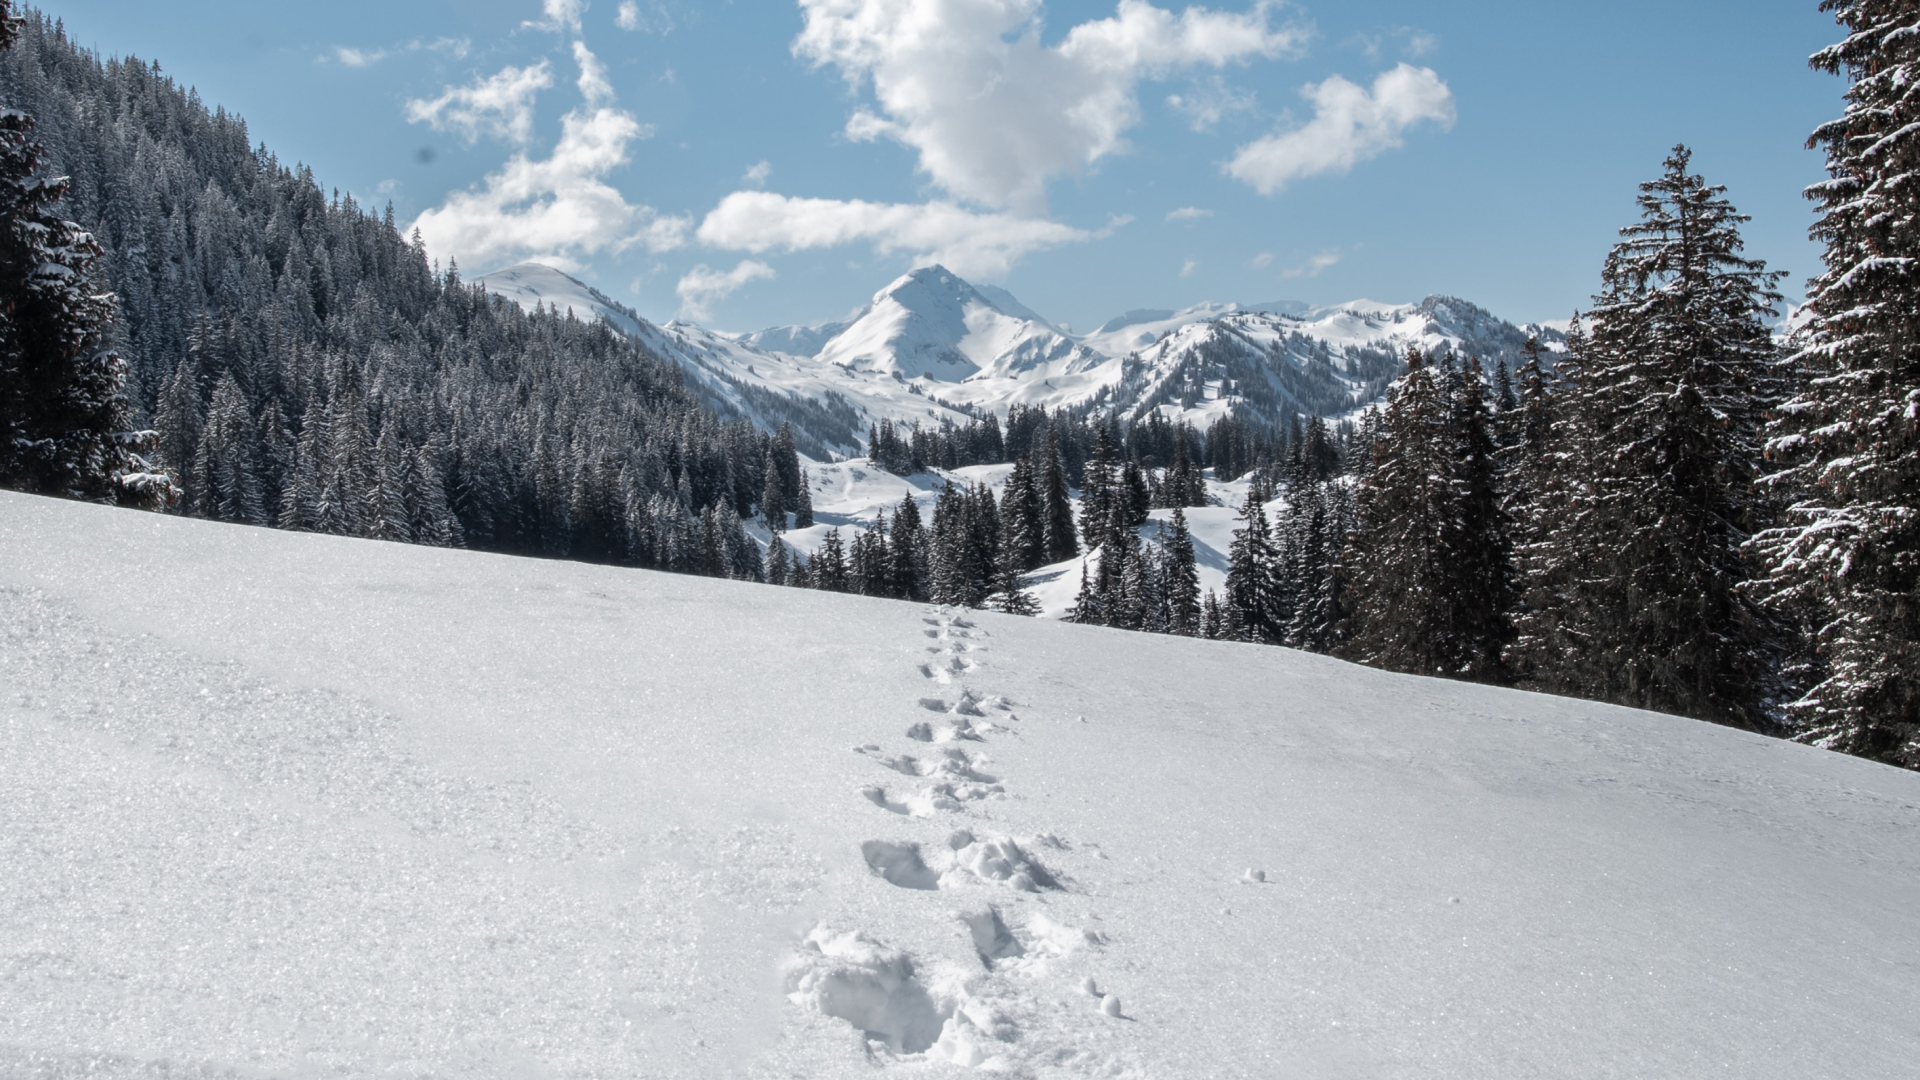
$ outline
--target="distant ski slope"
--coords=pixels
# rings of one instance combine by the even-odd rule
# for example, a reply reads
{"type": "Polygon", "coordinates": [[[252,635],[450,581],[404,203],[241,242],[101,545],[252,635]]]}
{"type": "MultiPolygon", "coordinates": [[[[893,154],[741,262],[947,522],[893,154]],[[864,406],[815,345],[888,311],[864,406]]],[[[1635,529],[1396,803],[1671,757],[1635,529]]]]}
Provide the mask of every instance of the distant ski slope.
{"type": "Polygon", "coordinates": [[[1730,1077],[1795,1079],[1909,1077],[1919,1055],[1920,775],[1667,716],[1364,670],[1310,655],[695,578],[227,526],[0,493],[0,1076],[860,1077],[957,1075],[970,1066],[1033,1077],[1730,1077]]]}

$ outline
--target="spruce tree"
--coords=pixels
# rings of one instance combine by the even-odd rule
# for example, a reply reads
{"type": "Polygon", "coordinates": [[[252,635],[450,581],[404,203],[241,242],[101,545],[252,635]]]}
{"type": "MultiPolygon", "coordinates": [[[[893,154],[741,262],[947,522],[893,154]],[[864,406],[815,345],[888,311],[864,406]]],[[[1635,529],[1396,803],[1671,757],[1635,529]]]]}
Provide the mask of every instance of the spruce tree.
{"type": "Polygon", "coordinates": [[[794,521],[794,528],[801,529],[812,527],[814,520],[810,489],[810,480],[805,468],[797,467],[798,477],[793,505],[794,521]]]}
{"type": "Polygon", "coordinates": [[[1241,526],[1234,531],[1230,548],[1225,603],[1228,634],[1238,640],[1260,643],[1277,643],[1282,639],[1274,620],[1274,600],[1272,591],[1274,552],[1270,526],[1262,501],[1266,492],[1259,482],[1251,484],[1241,511],[1241,526]]]}
{"type": "Polygon", "coordinates": [[[763,476],[760,499],[761,512],[769,532],[777,534],[786,529],[785,495],[779,463],[775,455],[769,453],[763,476]]]}
{"type": "Polygon", "coordinates": [[[808,569],[811,587],[817,590],[839,592],[849,592],[849,572],[844,544],[838,527],[832,527],[826,533],[820,548],[809,561],[808,569]]]}
{"type": "Polygon", "coordinates": [[[1808,690],[1787,708],[1800,740],[1909,768],[1920,768],[1920,556],[1920,99],[1920,43],[1913,0],[1824,0],[1820,10],[1833,13],[1847,37],[1811,57],[1814,69],[1847,77],[1844,115],[1817,128],[1808,144],[1824,150],[1829,179],[1808,190],[1821,212],[1812,236],[1824,245],[1824,270],[1808,284],[1809,320],[1797,338],[1793,365],[1802,381],[1767,433],[1766,451],[1777,470],[1768,480],[1788,505],[1781,524],[1756,538],[1767,572],[1759,591],[1782,618],[1810,624],[1819,653],[1808,690]]]}
{"type": "Polygon", "coordinates": [[[1183,508],[1175,506],[1161,544],[1165,557],[1165,564],[1168,633],[1194,637],[1201,632],[1201,602],[1194,545],[1183,508]]]}
{"type": "MultiPolygon", "coordinates": [[[[140,455],[152,448],[154,433],[131,431],[131,410],[125,391],[128,367],[109,345],[116,300],[94,283],[95,265],[104,254],[98,242],[78,225],[54,212],[71,187],[70,180],[39,178],[44,149],[32,139],[34,121],[21,111],[0,111],[0,487],[153,508],[177,499],[178,488],[140,455]]],[[[9,0],[0,0],[0,49],[12,47],[22,25],[9,0]]]]}
{"type": "Polygon", "coordinates": [[[1451,676],[1459,674],[1470,658],[1456,629],[1457,581],[1450,574],[1460,536],[1451,454],[1454,443],[1443,387],[1444,371],[1438,371],[1416,350],[1409,353],[1407,374],[1390,390],[1370,468],[1357,493],[1357,524],[1343,561],[1348,600],[1347,634],[1340,653],[1358,662],[1407,673],[1451,676]]]}
{"type": "Polygon", "coordinates": [[[1557,667],[1549,662],[1533,674],[1548,689],[1753,728],[1769,725],[1762,708],[1773,658],[1772,626],[1739,586],[1750,575],[1740,550],[1765,512],[1754,493],[1763,387],[1776,352],[1763,318],[1772,314],[1778,275],[1740,254],[1739,216],[1720,189],[1689,172],[1691,153],[1676,146],[1660,178],[1641,185],[1641,221],[1627,228],[1607,260],[1567,407],[1584,413],[1579,427],[1593,434],[1578,487],[1546,542],[1550,562],[1533,570],[1568,581],[1561,614],[1577,651],[1557,667]]]}
{"type": "Polygon", "coordinates": [[[1057,430],[1049,428],[1044,453],[1044,472],[1041,485],[1043,524],[1047,564],[1063,562],[1076,557],[1080,551],[1075,525],[1068,481],[1057,430]]]}

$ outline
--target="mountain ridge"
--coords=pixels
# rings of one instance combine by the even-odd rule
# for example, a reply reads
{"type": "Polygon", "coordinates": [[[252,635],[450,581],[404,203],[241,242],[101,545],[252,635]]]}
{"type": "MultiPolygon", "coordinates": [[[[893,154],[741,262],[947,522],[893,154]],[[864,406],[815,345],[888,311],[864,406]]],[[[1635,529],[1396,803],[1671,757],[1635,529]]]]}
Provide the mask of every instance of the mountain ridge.
{"type": "Polygon", "coordinates": [[[1515,364],[1528,337],[1537,335],[1552,350],[1565,336],[1551,327],[1513,324],[1461,298],[1436,293],[1412,305],[1361,299],[1320,307],[1286,300],[1255,304],[1204,302],[1179,309],[1135,309],[1085,334],[1072,334],[997,286],[973,284],[939,265],[917,268],[893,280],[848,319],[727,334],[676,319],[660,326],[557,268],[523,262],[476,278],[489,291],[525,306],[565,307],[581,318],[599,318],[680,364],[709,405],[767,426],[792,423],[816,455],[858,453],[870,425],[958,422],[1017,406],[1077,410],[1113,410],[1134,421],[1154,413],[1203,428],[1229,414],[1276,427],[1295,415],[1345,416],[1379,401],[1411,347],[1515,364]]]}

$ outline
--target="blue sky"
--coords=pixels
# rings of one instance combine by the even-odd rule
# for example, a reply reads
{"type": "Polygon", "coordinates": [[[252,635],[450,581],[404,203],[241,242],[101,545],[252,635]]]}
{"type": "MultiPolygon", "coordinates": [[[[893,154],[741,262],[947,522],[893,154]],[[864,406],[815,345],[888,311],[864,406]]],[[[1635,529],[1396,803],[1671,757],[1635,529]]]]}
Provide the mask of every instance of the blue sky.
{"type": "Polygon", "coordinates": [[[1802,189],[1823,174],[1805,135],[1840,109],[1841,80],[1808,71],[1804,58],[1837,34],[1813,0],[1610,0],[1606,4],[1361,0],[1188,8],[1158,0],[734,0],[334,0],[326,5],[195,0],[44,0],[79,42],[111,55],[140,55],[248,120],[254,138],[330,185],[420,224],[436,254],[456,255],[468,276],[529,256],[557,262],[656,320],[683,314],[729,330],[838,318],[915,262],[938,257],[963,274],[1003,285],[1047,316],[1085,330],[1124,310],[1218,300],[1414,300],[1431,293],[1461,295],[1513,320],[1564,319],[1591,294],[1613,232],[1633,218],[1635,183],[1656,175],[1672,143],[1693,145],[1696,166],[1750,215],[1749,252],[1788,272],[1793,297],[1818,263],[1802,189]]]}

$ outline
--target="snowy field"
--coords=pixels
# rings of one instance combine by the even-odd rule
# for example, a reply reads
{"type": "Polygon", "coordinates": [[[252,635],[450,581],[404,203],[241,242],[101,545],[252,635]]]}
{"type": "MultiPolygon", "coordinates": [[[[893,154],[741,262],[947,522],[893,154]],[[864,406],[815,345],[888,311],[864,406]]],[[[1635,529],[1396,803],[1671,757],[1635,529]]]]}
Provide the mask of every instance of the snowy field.
{"type": "Polygon", "coordinates": [[[0,1075],[11,1077],[803,1078],[965,1075],[1152,1078],[1911,1077],[1920,1054],[1920,775],[1658,714],[1371,672],[1312,655],[710,580],[234,527],[0,494],[0,1075]]]}

